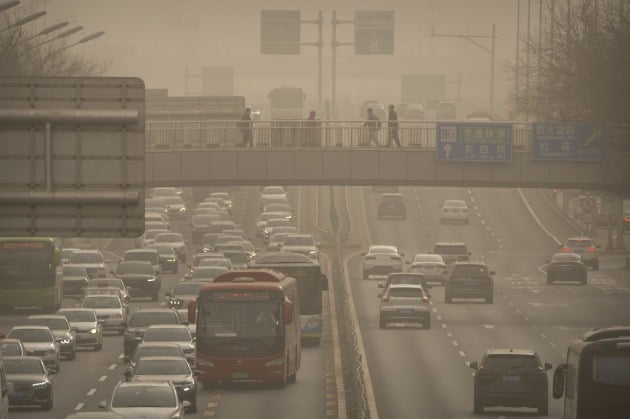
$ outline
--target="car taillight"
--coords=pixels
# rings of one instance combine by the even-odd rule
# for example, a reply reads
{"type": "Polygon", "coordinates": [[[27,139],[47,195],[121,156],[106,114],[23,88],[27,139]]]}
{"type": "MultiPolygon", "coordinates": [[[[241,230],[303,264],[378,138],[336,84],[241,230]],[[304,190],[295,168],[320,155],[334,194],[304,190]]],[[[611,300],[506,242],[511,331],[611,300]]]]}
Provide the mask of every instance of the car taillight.
{"type": "Polygon", "coordinates": [[[624,219],[625,222],[630,222],[630,216],[625,216],[624,219]]]}
{"type": "Polygon", "coordinates": [[[565,246],[564,248],[563,246],[562,252],[565,253],[569,253],[570,251],[570,249],[569,248],[565,246]]]}
{"type": "Polygon", "coordinates": [[[592,246],[588,248],[588,252],[591,253],[595,253],[596,251],[596,247],[592,246]]]}
{"type": "Polygon", "coordinates": [[[429,302],[429,298],[427,296],[423,296],[422,299],[423,302],[427,303],[429,302]]]}

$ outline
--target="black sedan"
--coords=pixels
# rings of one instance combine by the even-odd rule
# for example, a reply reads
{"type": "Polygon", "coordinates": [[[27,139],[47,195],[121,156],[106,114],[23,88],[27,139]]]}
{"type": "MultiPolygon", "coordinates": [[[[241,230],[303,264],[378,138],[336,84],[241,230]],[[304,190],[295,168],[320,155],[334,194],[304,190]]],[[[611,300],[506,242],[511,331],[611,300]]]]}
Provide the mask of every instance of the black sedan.
{"type": "Polygon", "coordinates": [[[587,267],[583,262],[579,254],[571,253],[555,253],[552,257],[547,263],[548,263],[546,275],[547,279],[547,284],[552,284],[557,281],[572,281],[579,282],[584,286],[587,282],[587,267]]]}
{"type": "Polygon", "coordinates": [[[13,387],[13,391],[9,394],[9,405],[14,406],[37,405],[41,406],[43,410],[50,410],[53,406],[53,386],[50,378],[51,370],[47,370],[42,361],[41,358],[32,356],[6,356],[3,361],[7,383],[12,383],[13,387]]]}

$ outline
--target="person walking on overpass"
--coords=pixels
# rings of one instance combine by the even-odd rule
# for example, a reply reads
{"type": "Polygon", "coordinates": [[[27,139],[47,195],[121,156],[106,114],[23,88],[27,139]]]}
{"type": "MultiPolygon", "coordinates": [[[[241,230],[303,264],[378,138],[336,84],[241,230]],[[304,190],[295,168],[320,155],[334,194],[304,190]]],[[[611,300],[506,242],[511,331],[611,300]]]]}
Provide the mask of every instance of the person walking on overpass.
{"type": "Polygon", "coordinates": [[[251,108],[247,107],[244,112],[239,122],[238,121],[238,126],[242,134],[243,140],[240,147],[246,147],[248,146],[253,147],[252,123],[251,120],[251,108]]]}
{"type": "Polygon", "coordinates": [[[397,113],[393,104],[389,104],[388,127],[388,139],[386,144],[386,148],[387,147],[393,146],[392,139],[400,149],[401,146],[398,134],[398,129],[399,127],[398,122],[397,113]]]}
{"type": "Polygon", "coordinates": [[[381,125],[380,119],[375,115],[372,108],[367,108],[367,120],[363,126],[367,128],[367,132],[369,140],[369,144],[375,143],[376,145],[380,147],[380,144],[377,139],[377,131],[380,129],[381,125]]]}

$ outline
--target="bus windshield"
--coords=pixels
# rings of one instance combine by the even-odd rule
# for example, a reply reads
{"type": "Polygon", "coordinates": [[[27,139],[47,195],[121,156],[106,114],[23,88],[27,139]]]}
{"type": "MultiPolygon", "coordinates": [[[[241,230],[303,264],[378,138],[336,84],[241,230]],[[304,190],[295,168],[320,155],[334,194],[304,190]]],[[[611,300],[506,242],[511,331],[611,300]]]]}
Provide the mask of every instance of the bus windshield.
{"type": "Polygon", "coordinates": [[[224,338],[233,338],[237,337],[254,338],[276,336],[281,335],[280,320],[280,306],[277,301],[228,301],[224,302],[203,303],[204,323],[200,321],[197,327],[197,336],[201,336],[224,338]]]}

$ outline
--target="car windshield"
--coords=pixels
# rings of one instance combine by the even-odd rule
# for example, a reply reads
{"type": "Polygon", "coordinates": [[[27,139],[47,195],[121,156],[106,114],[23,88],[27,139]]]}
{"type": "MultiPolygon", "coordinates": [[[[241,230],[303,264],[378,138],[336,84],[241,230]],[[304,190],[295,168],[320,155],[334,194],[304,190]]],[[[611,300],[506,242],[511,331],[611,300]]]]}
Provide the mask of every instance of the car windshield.
{"type": "Polygon", "coordinates": [[[155,197],[177,196],[177,190],[174,188],[155,188],[153,191],[152,196],[155,197]]]}
{"type": "Polygon", "coordinates": [[[167,205],[183,205],[183,201],[181,197],[176,196],[172,197],[173,196],[169,197],[164,197],[163,200],[167,205]]]}
{"type": "Polygon", "coordinates": [[[83,264],[87,263],[94,264],[99,264],[103,263],[103,259],[101,254],[97,252],[75,252],[70,256],[70,263],[75,264],[83,264]]]}
{"type": "Polygon", "coordinates": [[[539,367],[539,363],[535,357],[530,355],[494,355],[486,357],[483,367],[489,370],[500,371],[510,371],[528,369],[535,369],[539,367]]]}
{"type": "Polygon", "coordinates": [[[439,255],[430,254],[427,254],[423,255],[415,255],[413,263],[428,263],[426,262],[435,263],[443,263],[443,258],[439,255]]]}
{"type": "Polygon", "coordinates": [[[279,218],[277,219],[272,219],[268,221],[266,226],[268,227],[285,226],[289,226],[291,225],[291,221],[287,219],[283,218],[279,218]]]}
{"type": "Polygon", "coordinates": [[[141,358],[138,362],[134,370],[134,375],[190,375],[191,373],[189,365],[185,359],[175,360],[153,359],[141,358]]]}
{"type": "Polygon", "coordinates": [[[552,256],[552,262],[577,262],[581,261],[581,256],[577,254],[569,253],[559,253],[561,254],[556,254],[552,256]]]}
{"type": "Polygon", "coordinates": [[[102,308],[121,308],[121,304],[119,299],[115,297],[95,296],[90,296],[83,299],[82,307],[89,308],[95,308],[93,309],[102,308]]]}
{"type": "Polygon", "coordinates": [[[202,268],[214,267],[227,268],[232,264],[223,254],[220,258],[205,258],[200,260],[197,267],[202,268]]]}
{"type": "Polygon", "coordinates": [[[390,276],[388,280],[390,284],[405,284],[418,285],[422,285],[422,276],[420,275],[400,274],[390,276]]]}
{"type": "Polygon", "coordinates": [[[146,230],[144,236],[145,239],[154,239],[157,234],[167,232],[167,230],[163,229],[157,229],[155,230],[146,230]]]}
{"type": "Polygon", "coordinates": [[[198,215],[194,215],[192,219],[192,224],[195,225],[200,226],[205,225],[205,226],[209,225],[212,221],[216,221],[219,217],[217,215],[213,214],[200,214],[198,215]]]}
{"type": "Polygon", "coordinates": [[[202,279],[200,278],[208,279],[212,279],[221,274],[228,271],[228,269],[224,267],[216,266],[211,267],[204,267],[198,268],[193,271],[192,278],[195,279],[202,279]]]}
{"type": "Polygon", "coordinates": [[[214,192],[210,194],[211,199],[212,198],[219,198],[225,200],[231,200],[231,198],[229,194],[225,192],[214,192]]]}
{"type": "Polygon", "coordinates": [[[284,195],[285,191],[283,187],[275,186],[268,186],[263,189],[262,192],[263,195],[284,195]]]}
{"type": "Polygon", "coordinates": [[[85,268],[80,266],[75,266],[67,265],[63,267],[63,276],[66,277],[87,277],[87,272],[85,268]]]}
{"type": "Polygon", "coordinates": [[[369,252],[371,254],[396,254],[396,249],[388,246],[374,246],[370,247],[369,252]]]}
{"type": "Polygon", "coordinates": [[[446,200],[444,206],[447,207],[457,207],[464,208],[468,205],[463,201],[453,200],[446,200]]]}
{"type": "Polygon", "coordinates": [[[566,243],[566,246],[572,248],[570,247],[580,248],[587,247],[591,247],[594,245],[593,244],[592,240],[588,239],[568,239],[566,243]]]}
{"type": "Polygon", "coordinates": [[[113,278],[101,279],[103,278],[99,279],[94,279],[89,281],[88,283],[88,287],[115,287],[120,289],[124,289],[124,284],[121,279],[113,278]]]}
{"type": "Polygon", "coordinates": [[[166,341],[166,342],[171,341],[179,342],[186,341],[191,341],[191,336],[189,330],[185,327],[171,327],[167,328],[148,328],[142,340],[148,342],[153,342],[157,341],[161,342],[166,341]]]}
{"type": "Polygon", "coordinates": [[[279,203],[270,203],[265,206],[265,210],[267,211],[276,212],[291,212],[291,207],[289,204],[279,203]]]}
{"type": "Polygon", "coordinates": [[[177,316],[175,312],[146,312],[138,313],[136,312],[132,317],[130,324],[131,327],[147,327],[151,325],[158,324],[179,324],[177,316]]]}
{"type": "Polygon", "coordinates": [[[136,362],[142,357],[157,356],[173,356],[180,357],[183,355],[180,348],[176,345],[170,346],[138,346],[133,355],[133,361],[136,362]]]}
{"type": "Polygon", "coordinates": [[[155,249],[157,250],[159,255],[172,255],[176,254],[172,246],[167,244],[154,244],[149,246],[149,248],[155,249]]]}
{"type": "Polygon", "coordinates": [[[487,267],[483,265],[455,265],[452,270],[451,277],[487,277],[489,273],[487,267]]]}
{"type": "Polygon", "coordinates": [[[58,314],[64,315],[69,322],[95,322],[97,321],[95,312],[91,311],[83,310],[69,311],[62,311],[58,314]]]}
{"type": "Polygon", "coordinates": [[[87,287],[84,291],[84,295],[113,295],[118,296],[120,295],[120,291],[118,288],[112,287],[87,287]]]}
{"type": "Polygon", "coordinates": [[[112,400],[112,408],[138,407],[176,407],[178,402],[175,394],[171,387],[167,386],[138,386],[134,385],[132,386],[118,387],[115,391],[112,400]]]}
{"type": "Polygon", "coordinates": [[[154,273],[152,265],[149,263],[126,263],[122,262],[118,267],[116,273],[120,275],[121,274],[148,274],[152,275],[154,273]]]}
{"type": "Polygon", "coordinates": [[[248,263],[250,258],[248,254],[244,252],[239,250],[240,251],[225,251],[224,253],[225,255],[232,263],[237,264],[241,264],[248,263]]]}
{"type": "Polygon", "coordinates": [[[32,325],[45,326],[49,327],[52,330],[69,330],[69,324],[65,318],[32,318],[28,320],[28,324],[32,325]]]}
{"type": "Polygon", "coordinates": [[[10,331],[7,337],[12,338],[19,339],[23,342],[53,342],[53,337],[48,329],[15,329],[10,331]]]}
{"type": "Polygon", "coordinates": [[[174,291],[176,295],[195,295],[199,294],[199,290],[203,287],[207,285],[206,283],[189,283],[187,284],[180,284],[175,287],[174,291]]]}
{"type": "Polygon", "coordinates": [[[64,259],[69,259],[71,255],[75,250],[73,249],[62,249],[61,254],[61,258],[64,259]]]}
{"type": "Polygon", "coordinates": [[[7,359],[3,362],[6,375],[7,374],[38,374],[44,375],[46,372],[43,365],[41,360],[34,358],[25,358],[23,359],[7,359]]]}
{"type": "Polygon", "coordinates": [[[157,243],[174,243],[183,242],[183,239],[180,233],[162,233],[157,235],[156,235],[155,239],[157,243]]]}
{"type": "Polygon", "coordinates": [[[434,253],[442,255],[467,255],[467,249],[465,245],[435,245],[434,253]]]}
{"type": "Polygon", "coordinates": [[[417,288],[395,288],[389,290],[388,296],[391,298],[422,298],[422,291],[417,288]]]}
{"type": "Polygon", "coordinates": [[[127,252],[125,255],[125,261],[147,261],[149,262],[154,261],[155,255],[153,252],[127,252]]]}
{"type": "Polygon", "coordinates": [[[284,238],[283,244],[286,246],[315,246],[315,242],[312,236],[293,236],[289,235],[284,238]]]}
{"type": "Polygon", "coordinates": [[[0,340],[0,353],[4,356],[19,356],[23,355],[23,354],[18,343],[16,342],[4,342],[0,340]]]}

